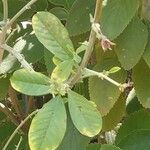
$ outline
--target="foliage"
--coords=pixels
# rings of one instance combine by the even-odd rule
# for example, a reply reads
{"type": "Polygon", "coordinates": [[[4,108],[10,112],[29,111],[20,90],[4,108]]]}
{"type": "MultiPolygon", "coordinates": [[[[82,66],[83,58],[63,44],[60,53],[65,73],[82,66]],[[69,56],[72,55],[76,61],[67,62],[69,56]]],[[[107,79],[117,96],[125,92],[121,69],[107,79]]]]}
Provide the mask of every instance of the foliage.
{"type": "Polygon", "coordinates": [[[125,150],[148,150],[150,146],[150,68],[150,21],[149,4],[147,0],[68,0],[1,0],[0,3],[0,103],[0,149],[4,150],[8,149],[41,150],[125,150]]]}

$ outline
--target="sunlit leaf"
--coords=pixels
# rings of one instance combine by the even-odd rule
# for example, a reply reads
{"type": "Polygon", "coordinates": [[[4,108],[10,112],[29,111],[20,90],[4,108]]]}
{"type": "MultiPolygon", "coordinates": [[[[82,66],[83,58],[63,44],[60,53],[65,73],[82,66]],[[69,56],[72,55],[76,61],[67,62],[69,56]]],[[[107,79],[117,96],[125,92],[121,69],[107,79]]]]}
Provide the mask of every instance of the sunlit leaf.
{"type": "Polygon", "coordinates": [[[54,98],[44,105],[42,109],[41,108],[35,117],[34,117],[30,127],[29,134],[29,144],[31,149],[34,150],[54,150],[59,146],[62,141],[65,134],[66,128],[66,124],[67,120],[65,107],[63,101],[64,100],[60,97],[55,97],[57,98],[54,98]]]}
{"type": "Polygon", "coordinates": [[[69,111],[70,111],[71,118],[75,126],[79,131],[80,133],[89,137],[92,137],[96,135],[101,131],[102,125],[102,121],[101,116],[96,107],[96,105],[89,101],[87,99],[80,95],[72,91],[69,91],[68,96],[69,111]]]}

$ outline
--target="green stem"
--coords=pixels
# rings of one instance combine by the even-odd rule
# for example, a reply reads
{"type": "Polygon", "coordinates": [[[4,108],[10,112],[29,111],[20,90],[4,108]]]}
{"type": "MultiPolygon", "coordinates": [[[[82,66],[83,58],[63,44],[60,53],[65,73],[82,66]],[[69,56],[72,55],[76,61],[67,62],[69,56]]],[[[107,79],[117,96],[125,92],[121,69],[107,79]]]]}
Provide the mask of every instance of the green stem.
{"type": "Polygon", "coordinates": [[[30,118],[38,112],[38,110],[36,110],[33,112],[24,119],[15,130],[10,137],[6,143],[2,150],[6,150],[6,149],[11,141],[20,129],[30,118]]]}
{"type": "Polygon", "coordinates": [[[7,50],[8,52],[16,57],[21,64],[22,66],[23,67],[28,70],[33,71],[33,69],[31,65],[24,59],[23,55],[18,52],[14,49],[6,44],[4,44],[0,46],[0,48],[7,50]]]}
{"type": "Polygon", "coordinates": [[[103,73],[94,71],[86,68],[83,70],[88,73],[85,73],[85,77],[84,75],[83,78],[87,77],[92,76],[98,76],[98,77],[106,80],[120,88],[122,84],[117,82],[117,81],[114,80],[109,77],[103,73]],[[87,74],[87,75],[86,76],[86,74],[87,74]],[[88,75],[89,73],[89,76],[88,75]]]}
{"type": "Polygon", "coordinates": [[[2,0],[3,4],[3,20],[4,24],[6,24],[8,19],[8,1],[6,0],[2,0]]]}

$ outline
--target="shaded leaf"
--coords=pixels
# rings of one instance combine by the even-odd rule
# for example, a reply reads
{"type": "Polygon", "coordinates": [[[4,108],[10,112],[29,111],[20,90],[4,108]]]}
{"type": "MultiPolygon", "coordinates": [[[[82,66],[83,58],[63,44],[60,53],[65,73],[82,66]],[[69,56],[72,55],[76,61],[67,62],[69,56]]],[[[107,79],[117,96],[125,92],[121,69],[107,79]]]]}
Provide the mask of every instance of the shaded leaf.
{"type": "Polygon", "coordinates": [[[55,67],[54,63],[53,62],[53,54],[49,51],[45,49],[44,50],[44,59],[46,67],[48,73],[51,74],[53,70],[55,67]]]}
{"type": "Polygon", "coordinates": [[[101,116],[96,107],[95,104],[87,100],[87,99],[80,95],[72,91],[69,91],[68,94],[68,99],[69,109],[71,117],[72,120],[75,126],[79,131],[80,133],[89,137],[92,137],[96,135],[101,131],[102,125],[102,121],[101,116]]]}
{"type": "Polygon", "coordinates": [[[120,148],[113,145],[105,144],[90,144],[87,148],[87,150],[122,150],[120,148]]]}
{"type": "Polygon", "coordinates": [[[133,70],[133,78],[135,90],[137,95],[138,99],[142,105],[146,108],[150,108],[150,91],[149,93],[150,89],[150,70],[146,63],[142,60],[135,66],[135,68],[133,70]]]}
{"type": "Polygon", "coordinates": [[[137,97],[135,97],[127,104],[126,109],[127,114],[129,114],[129,115],[133,113],[142,109],[143,109],[143,107],[140,102],[139,102],[137,97]]]}
{"type": "Polygon", "coordinates": [[[28,71],[24,69],[20,69],[20,70],[15,71],[13,75],[10,80],[11,82],[12,87],[16,90],[27,95],[31,95],[36,96],[43,95],[47,94],[51,92],[50,85],[50,78],[49,78],[46,76],[40,73],[33,71],[28,71]]]}
{"type": "Polygon", "coordinates": [[[129,70],[133,68],[138,62],[142,56],[143,53],[146,45],[148,36],[148,32],[146,27],[137,17],[132,20],[132,21],[127,27],[121,35],[117,38],[116,43],[117,47],[116,45],[115,51],[121,64],[124,69],[129,70]]]}
{"type": "Polygon", "coordinates": [[[53,14],[61,20],[66,20],[68,16],[68,14],[67,10],[61,7],[56,7],[52,8],[49,12],[53,14]]]}
{"type": "Polygon", "coordinates": [[[95,0],[94,1],[92,0],[76,0],[71,9],[68,17],[66,27],[68,30],[70,36],[73,36],[81,34],[86,32],[90,30],[91,25],[90,21],[90,17],[89,14],[94,14],[95,2],[95,0]]]}
{"type": "MultiPolygon", "coordinates": [[[[98,107],[99,110],[102,116],[108,115],[107,114],[111,109],[114,105],[118,99],[121,93],[121,92],[119,89],[119,88],[105,80],[103,80],[97,77],[90,77],[89,80],[89,87],[90,99],[95,102],[98,107]]],[[[103,72],[103,70],[108,70],[112,68],[114,66],[119,66],[119,63],[115,60],[117,59],[106,59],[101,63],[97,64],[94,68],[94,70],[98,71],[103,72]]],[[[110,76],[109,77],[120,83],[124,83],[126,77],[126,73],[122,70],[119,71],[114,74],[110,74],[110,76]]]]}
{"type": "Polygon", "coordinates": [[[140,131],[133,132],[123,139],[118,145],[118,146],[124,150],[149,150],[150,146],[150,130],[138,130],[140,131]]]}
{"type": "Polygon", "coordinates": [[[67,7],[65,8],[70,8],[75,0],[50,0],[48,1],[56,5],[61,5],[67,7]]]}
{"type": "Polygon", "coordinates": [[[37,114],[33,119],[29,130],[29,144],[31,149],[40,150],[53,150],[57,148],[60,144],[65,134],[66,128],[66,121],[67,117],[66,116],[66,112],[65,107],[63,103],[63,99],[61,97],[57,97],[55,98],[54,98],[44,105],[43,107],[37,114]]]}
{"type": "Polygon", "coordinates": [[[77,130],[72,121],[69,113],[69,111],[67,108],[67,127],[64,139],[63,140],[58,149],[59,150],[86,150],[86,147],[90,141],[90,138],[83,135],[77,130]]]}
{"type": "Polygon", "coordinates": [[[147,45],[146,46],[145,51],[143,55],[143,57],[148,66],[150,67],[150,23],[149,22],[146,24],[149,32],[147,45]]]}
{"type": "Polygon", "coordinates": [[[127,26],[131,20],[134,16],[136,12],[138,9],[139,5],[139,1],[137,0],[108,0],[105,5],[102,12],[101,23],[102,30],[103,34],[107,36],[111,40],[116,38],[117,36],[123,32],[123,31],[127,26]]]}
{"type": "Polygon", "coordinates": [[[108,131],[114,129],[121,120],[122,118],[125,114],[126,107],[126,103],[124,94],[121,94],[121,95],[114,105],[113,107],[107,115],[103,117],[103,124],[102,131],[108,131]]]}
{"type": "Polygon", "coordinates": [[[132,133],[134,133],[135,131],[135,133],[140,130],[150,130],[150,125],[149,127],[150,121],[150,113],[147,111],[145,110],[141,110],[132,114],[126,119],[124,121],[122,125],[119,129],[117,134],[115,143],[118,145],[122,140],[132,133]]]}

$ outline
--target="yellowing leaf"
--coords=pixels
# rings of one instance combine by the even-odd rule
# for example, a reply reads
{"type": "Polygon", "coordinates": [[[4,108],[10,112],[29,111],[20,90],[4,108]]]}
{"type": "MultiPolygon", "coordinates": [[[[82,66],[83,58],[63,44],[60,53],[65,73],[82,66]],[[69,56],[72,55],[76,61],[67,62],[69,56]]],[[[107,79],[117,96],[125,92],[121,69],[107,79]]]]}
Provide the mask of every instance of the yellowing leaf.
{"type": "Polygon", "coordinates": [[[101,131],[102,125],[102,119],[100,114],[95,106],[85,98],[82,96],[72,91],[69,91],[68,96],[68,101],[69,109],[72,121],[75,126],[79,131],[80,133],[89,137],[92,137],[96,135],[101,131]]]}

